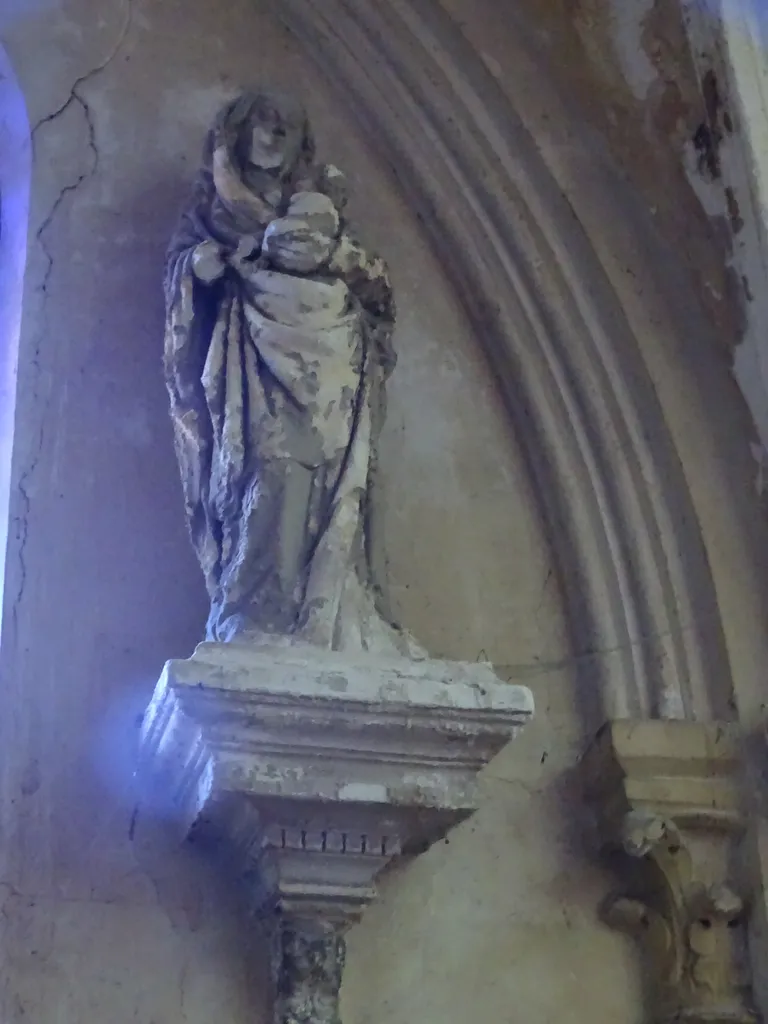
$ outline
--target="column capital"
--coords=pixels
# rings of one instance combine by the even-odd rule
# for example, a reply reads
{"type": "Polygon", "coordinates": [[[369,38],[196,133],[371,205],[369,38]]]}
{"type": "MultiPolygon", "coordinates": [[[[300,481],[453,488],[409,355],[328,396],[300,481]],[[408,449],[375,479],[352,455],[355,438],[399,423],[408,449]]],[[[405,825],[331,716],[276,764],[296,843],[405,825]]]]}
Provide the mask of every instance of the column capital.
{"type": "Polygon", "coordinates": [[[738,725],[730,723],[620,720],[603,727],[583,762],[587,795],[597,817],[602,846],[614,855],[625,891],[608,899],[603,911],[607,923],[642,937],[648,958],[653,1024],[754,1024],[758,1019],[752,1007],[746,940],[746,898],[733,867],[737,845],[746,828],[738,725]]]}

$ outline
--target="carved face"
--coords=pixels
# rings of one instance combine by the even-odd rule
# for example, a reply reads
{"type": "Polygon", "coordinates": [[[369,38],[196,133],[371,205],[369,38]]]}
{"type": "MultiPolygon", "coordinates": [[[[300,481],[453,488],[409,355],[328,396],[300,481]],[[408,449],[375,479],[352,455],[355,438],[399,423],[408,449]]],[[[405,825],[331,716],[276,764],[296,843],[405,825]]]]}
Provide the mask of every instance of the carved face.
{"type": "Polygon", "coordinates": [[[300,154],[306,131],[306,119],[303,111],[295,104],[267,95],[259,95],[254,100],[246,123],[243,127],[242,140],[245,162],[252,167],[272,172],[287,171],[293,167],[300,154]]]}
{"type": "Polygon", "coordinates": [[[286,151],[286,131],[275,111],[269,117],[251,123],[251,134],[249,150],[249,163],[253,166],[268,170],[275,170],[281,167],[285,161],[286,151]]]}

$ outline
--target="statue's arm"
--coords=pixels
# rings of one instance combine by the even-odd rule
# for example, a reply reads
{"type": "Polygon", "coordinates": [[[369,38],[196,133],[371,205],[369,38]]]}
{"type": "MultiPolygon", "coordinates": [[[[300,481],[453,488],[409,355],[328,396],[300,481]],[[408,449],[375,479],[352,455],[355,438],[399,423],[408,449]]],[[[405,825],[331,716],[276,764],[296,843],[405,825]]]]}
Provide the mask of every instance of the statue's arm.
{"type": "Polygon", "coordinates": [[[207,353],[206,329],[210,326],[212,294],[208,288],[223,275],[225,255],[223,247],[202,231],[194,204],[183,216],[167,252],[165,274],[165,299],[166,311],[165,356],[166,380],[173,399],[182,407],[199,405],[200,377],[207,353]]]}
{"type": "Polygon", "coordinates": [[[210,511],[207,504],[207,490],[213,446],[212,426],[207,404],[203,377],[210,344],[212,322],[216,314],[209,304],[214,294],[209,284],[202,283],[195,270],[196,257],[204,240],[190,228],[190,218],[184,217],[167,253],[164,284],[166,313],[164,349],[164,368],[188,525],[193,543],[206,575],[206,582],[211,588],[216,559],[211,544],[210,511]]]}
{"type": "Polygon", "coordinates": [[[210,185],[201,180],[197,184],[190,203],[180,219],[166,255],[166,297],[178,298],[180,291],[178,285],[185,276],[196,284],[211,285],[221,279],[229,263],[251,253],[257,242],[252,238],[244,239],[236,246],[234,240],[227,245],[217,235],[212,224],[210,185]],[[171,282],[175,277],[176,285],[171,282]]]}

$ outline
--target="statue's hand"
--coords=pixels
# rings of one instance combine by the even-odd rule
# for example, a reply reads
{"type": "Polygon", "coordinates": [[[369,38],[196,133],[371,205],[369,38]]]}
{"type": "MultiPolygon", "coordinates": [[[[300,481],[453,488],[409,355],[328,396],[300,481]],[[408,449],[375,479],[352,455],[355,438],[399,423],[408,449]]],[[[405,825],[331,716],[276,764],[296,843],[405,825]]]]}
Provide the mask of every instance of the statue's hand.
{"type": "Polygon", "coordinates": [[[247,270],[259,256],[259,244],[256,238],[251,235],[246,235],[241,237],[234,252],[227,257],[227,261],[231,267],[243,275],[247,277],[247,270]]]}
{"type": "Polygon", "coordinates": [[[222,247],[217,243],[210,240],[206,240],[196,246],[192,258],[192,265],[195,276],[203,283],[212,283],[217,280],[223,275],[225,267],[222,247]]]}
{"type": "Polygon", "coordinates": [[[232,263],[238,263],[253,257],[259,248],[257,240],[253,235],[244,235],[239,241],[236,249],[231,258],[232,263]]]}

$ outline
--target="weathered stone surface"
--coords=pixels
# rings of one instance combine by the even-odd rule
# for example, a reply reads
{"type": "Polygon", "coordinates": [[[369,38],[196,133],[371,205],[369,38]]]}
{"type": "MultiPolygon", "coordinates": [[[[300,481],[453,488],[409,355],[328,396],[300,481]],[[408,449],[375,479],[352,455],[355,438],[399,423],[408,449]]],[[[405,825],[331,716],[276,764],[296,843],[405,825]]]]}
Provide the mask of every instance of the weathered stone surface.
{"type": "MultiPolygon", "coordinates": [[[[731,349],[733,333],[697,320],[683,276],[718,263],[679,186],[655,172],[645,107],[616,113],[614,97],[563,113],[555,97],[557,73],[586,80],[570,40],[571,4],[529,2],[499,19],[498,0],[356,4],[301,0],[291,5],[306,21],[307,50],[277,34],[264,15],[265,4],[235,0],[225,9],[195,0],[111,4],[9,1],[0,16],[33,125],[36,165],[20,367],[14,479],[2,660],[4,882],[2,1009],[7,1023],[259,1022],[258,991],[242,966],[228,908],[189,868],[195,851],[167,851],[152,874],[136,868],[129,833],[133,794],[115,785],[145,692],[169,652],[190,653],[205,613],[183,533],[165,397],[157,386],[158,267],[201,131],[232,81],[300,82],[328,154],[354,181],[355,220],[391,263],[398,302],[398,369],[388,390],[389,422],[381,453],[384,497],[373,508],[385,536],[395,609],[431,650],[472,662],[480,653],[535,689],[539,718],[486,772],[483,811],[410,869],[387,879],[385,896],[351,935],[345,994],[349,1024],[503,1021],[521,1005],[532,1021],[638,1023],[634,957],[592,914],[604,878],[570,841],[584,808],[563,798],[561,780],[582,751],[583,703],[602,686],[624,693],[625,667],[648,642],[651,681],[685,680],[679,644],[698,647],[697,610],[711,636],[725,630],[732,671],[700,647],[714,701],[728,702],[734,682],[740,713],[765,701],[766,609],[755,581],[765,575],[763,534],[740,534],[749,515],[754,472],[738,458],[753,438],[716,341],[731,349]],[[534,376],[538,357],[521,313],[518,270],[543,286],[531,300],[545,302],[561,272],[579,280],[606,316],[589,306],[583,334],[553,326],[547,309],[542,336],[563,342],[554,367],[561,381],[584,380],[570,408],[586,393],[608,414],[614,400],[601,375],[569,362],[595,344],[608,372],[624,380],[624,410],[638,390],[636,374],[609,354],[630,352],[622,318],[637,332],[697,504],[682,537],[695,540],[698,517],[721,606],[685,563],[681,575],[698,604],[666,603],[650,585],[633,634],[585,628],[596,593],[619,610],[632,607],[600,575],[601,518],[613,509],[567,487],[552,498],[556,509],[575,510],[586,529],[576,537],[542,517],[538,488],[548,489],[547,452],[555,449],[572,473],[602,447],[626,462],[627,433],[597,424],[563,429],[557,388],[534,376]],[[451,9],[468,41],[461,50],[410,44],[391,28],[401,10],[412,20],[451,9]],[[616,189],[590,125],[607,113],[628,143],[616,179],[642,170],[653,186],[644,201],[616,189]],[[521,173],[548,248],[542,255],[495,215],[521,173]],[[584,225],[619,291],[618,301],[595,291],[582,254],[547,192],[556,181],[572,223],[584,225]],[[467,90],[480,58],[490,65],[527,126],[467,90]],[[503,183],[476,171],[481,123],[509,144],[503,183]],[[346,78],[308,14],[322,10],[338,48],[358,60],[360,78],[346,78]],[[421,180],[410,186],[418,138],[382,125],[404,126],[409,105],[425,115],[421,180]],[[560,571],[569,547],[584,565],[576,600],[563,602],[560,571]],[[525,55],[551,11],[561,17],[544,60],[525,55]],[[370,14],[389,27],[371,39],[348,22],[370,14]],[[680,214],[667,261],[654,238],[670,228],[674,209],[680,214]],[[115,60],[93,75],[115,51],[128,5],[135,18],[115,60]],[[538,397],[550,415],[548,432],[531,423],[538,397]],[[475,314],[468,324],[456,292],[463,280],[475,314]],[[471,232],[470,203],[486,218],[487,235],[471,232]],[[549,168],[529,172],[532,150],[543,153],[549,168]],[[487,268],[485,288],[469,273],[474,266],[487,268]],[[679,331],[663,315],[678,308],[679,331]],[[457,140],[449,160],[441,139],[457,140]],[[442,241],[433,257],[424,237],[442,241]]],[[[627,516],[618,546],[631,578],[649,533],[627,516]]],[[[654,483],[641,474],[637,513],[671,481],[663,463],[654,483]]],[[[657,453],[657,412],[632,422],[657,453]]],[[[713,305],[722,304],[721,275],[706,274],[713,305]]]]}
{"type": "Polygon", "coordinates": [[[303,108],[285,97],[248,92],[226,106],[210,130],[195,192],[170,247],[167,264],[165,367],[189,527],[212,601],[207,633],[212,640],[260,632],[290,634],[328,648],[414,654],[419,650],[402,631],[385,621],[374,606],[365,511],[383,408],[383,388],[395,361],[390,341],[396,312],[386,267],[353,239],[344,212],[346,192],[341,171],[315,163],[313,137],[303,108]]]}
{"type": "Polygon", "coordinates": [[[347,923],[356,919],[375,893],[375,877],[388,861],[402,852],[419,852],[477,809],[477,773],[533,715],[533,698],[527,688],[500,683],[489,665],[345,655],[292,644],[266,646],[232,642],[201,644],[191,659],[167,663],[144,720],[141,747],[146,799],[155,799],[178,820],[183,835],[206,830],[224,838],[251,872],[250,900],[262,914],[273,908],[294,916],[347,923]]]}
{"type": "Polygon", "coordinates": [[[232,796],[258,808],[257,831],[264,843],[289,851],[293,829],[305,836],[317,833],[316,854],[334,852],[333,834],[346,835],[344,852],[384,850],[385,857],[433,838],[477,807],[476,774],[533,714],[533,699],[527,688],[500,683],[488,665],[348,656],[305,647],[207,643],[200,645],[192,659],[168,662],[144,721],[143,756],[168,791],[186,832],[202,819],[230,813],[232,796]],[[274,828],[285,831],[275,843],[274,828]]]}
{"type": "Polygon", "coordinates": [[[268,645],[203,643],[189,660],[168,662],[143,725],[142,752],[147,784],[167,794],[185,836],[194,830],[211,832],[231,845],[246,877],[248,897],[262,920],[272,920],[276,950],[273,961],[276,1024],[336,1024],[343,957],[343,931],[375,896],[375,876],[395,855],[424,849],[478,807],[476,774],[533,715],[533,699],[527,688],[499,683],[489,665],[347,655],[289,643],[268,645]]]}
{"type": "Polygon", "coordinates": [[[680,1020],[694,1024],[754,1024],[759,1019],[753,1008],[746,945],[745,899],[733,874],[734,843],[742,837],[746,825],[740,791],[739,728],[733,724],[648,721],[614,723],[603,731],[585,760],[588,791],[600,818],[605,846],[623,852],[628,894],[610,898],[604,909],[607,923],[634,933],[643,940],[652,968],[649,984],[653,1024],[671,1024],[680,1020]]]}
{"type": "Polygon", "coordinates": [[[302,920],[283,924],[277,931],[272,969],[273,979],[277,995],[274,1016],[274,1024],[340,1024],[339,998],[345,959],[345,941],[339,930],[333,923],[302,920]]]}

